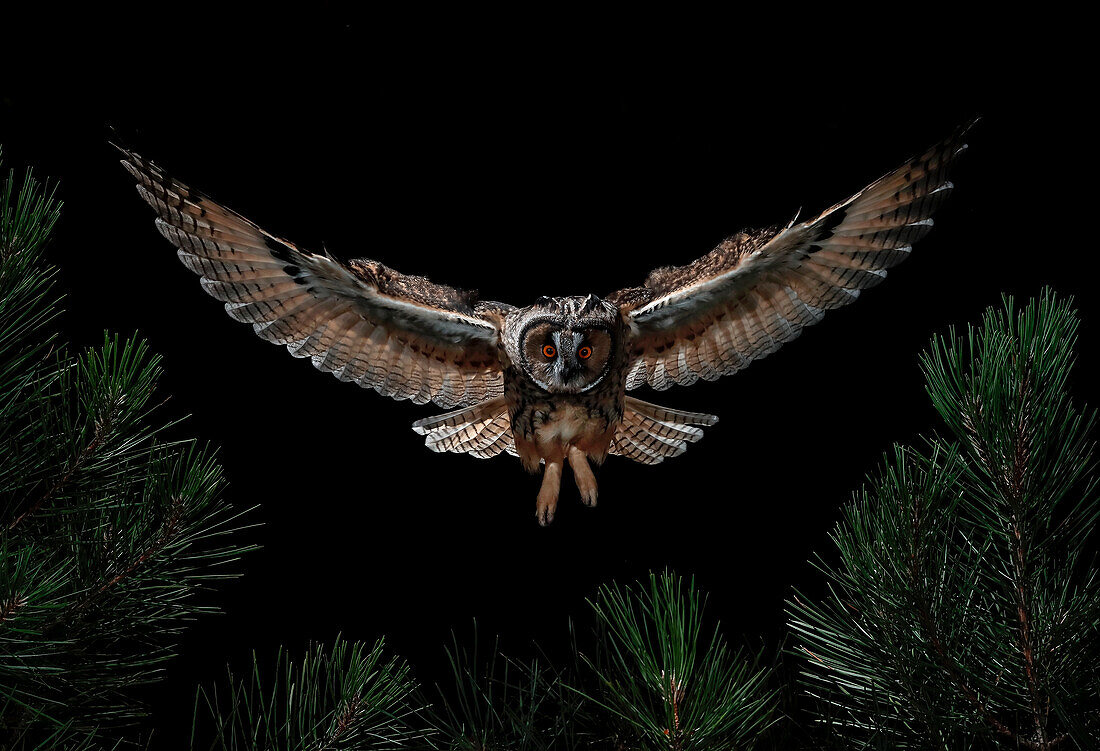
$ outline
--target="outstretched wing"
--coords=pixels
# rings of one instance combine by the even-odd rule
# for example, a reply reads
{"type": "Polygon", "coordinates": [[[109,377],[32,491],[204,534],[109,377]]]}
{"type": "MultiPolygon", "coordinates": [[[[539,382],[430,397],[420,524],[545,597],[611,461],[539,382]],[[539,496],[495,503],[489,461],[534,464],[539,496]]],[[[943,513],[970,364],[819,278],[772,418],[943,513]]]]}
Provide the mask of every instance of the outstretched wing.
{"type": "Polygon", "coordinates": [[[181,261],[201,277],[203,288],[224,303],[229,316],[252,325],[259,337],[286,346],[295,357],[310,357],[317,368],[395,398],[421,403],[432,401],[443,407],[466,406],[502,395],[503,379],[497,349],[501,319],[508,306],[477,302],[475,294],[436,284],[420,277],[404,275],[368,259],[356,259],[344,264],[326,255],[307,252],[265,231],[247,219],[167,176],[158,166],[122,148],[124,166],[138,180],[137,192],[157,211],[156,228],[177,247],[181,261]]]}
{"type": "Polygon", "coordinates": [[[642,287],[620,290],[607,298],[622,309],[633,339],[627,389],[647,384],[659,390],[732,374],[798,336],[803,328],[819,321],[827,310],[850,304],[862,290],[882,282],[888,269],[907,258],[913,244],[932,228],[931,216],[954,188],[947,178],[951,165],[964,149],[967,127],[812,220],[770,231],[734,236],[688,266],[659,269],[651,273],[642,287]]]}

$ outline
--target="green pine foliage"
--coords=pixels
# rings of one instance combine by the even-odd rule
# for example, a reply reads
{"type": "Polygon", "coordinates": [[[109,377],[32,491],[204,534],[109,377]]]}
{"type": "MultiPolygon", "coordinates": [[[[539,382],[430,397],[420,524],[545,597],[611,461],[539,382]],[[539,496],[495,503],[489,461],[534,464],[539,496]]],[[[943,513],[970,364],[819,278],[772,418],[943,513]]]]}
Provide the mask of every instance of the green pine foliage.
{"type": "Polygon", "coordinates": [[[703,618],[706,597],[691,582],[671,573],[651,574],[648,581],[628,588],[613,584],[603,586],[591,603],[598,625],[597,653],[592,657],[581,657],[596,677],[596,688],[586,692],[586,697],[603,712],[598,715],[599,723],[619,748],[669,751],[750,748],[769,727],[778,694],[769,684],[770,671],[759,664],[759,655],[751,658],[728,646],[717,623],[708,629],[703,618]]]}
{"type": "Polygon", "coordinates": [[[583,728],[589,722],[585,700],[571,688],[571,675],[551,666],[544,656],[525,661],[502,655],[498,638],[488,650],[482,650],[475,623],[472,649],[461,648],[455,638],[447,653],[454,680],[452,686],[442,689],[433,726],[436,730],[434,746],[447,751],[545,751],[586,748],[585,739],[591,737],[583,728]]]}
{"type": "Polygon", "coordinates": [[[224,751],[331,749],[427,749],[441,751],[619,751],[641,749],[659,751],[749,749],[764,735],[773,715],[777,692],[771,686],[771,670],[727,646],[718,629],[703,628],[704,597],[694,586],[671,574],[650,577],[646,586],[601,588],[591,607],[598,623],[591,657],[574,649],[574,664],[567,670],[551,666],[545,656],[525,661],[502,655],[497,640],[484,652],[475,632],[472,650],[460,648],[457,641],[447,650],[455,684],[441,688],[431,705],[411,677],[407,665],[394,657],[383,663],[381,642],[369,651],[360,645],[339,644],[331,651],[315,646],[299,667],[280,652],[273,675],[264,677],[256,667],[244,680],[229,676],[227,688],[202,690],[196,708],[192,747],[224,751]]]}
{"type": "Polygon", "coordinates": [[[54,272],[43,260],[43,249],[60,214],[60,202],[28,173],[20,184],[12,173],[0,184],[0,748],[112,748],[143,712],[139,687],[157,680],[185,625],[209,609],[195,595],[232,571],[228,565],[246,549],[232,537],[242,518],[220,498],[224,480],[211,451],[190,440],[165,439],[170,423],[155,422],[160,361],[139,339],[106,336],[102,345],[74,355],[59,343],[50,325],[60,311],[53,288],[54,272]]]}
{"type": "Polygon", "coordinates": [[[790,626],[800,641],[802,688],[818,700],[817,719],[844,748],[1100,748],[1100,585],[1093,532],[1100,514],[1091,430],[1096,413],[1078,407],[1068,395],[1079,323],[1070,303],[1047,292],[1020,311],[1009,297],[1003,310],[987,312],[980,326],[936,339],[921,359],[929,394],[950,435],[930,438],[924,448],[897,448],[870,484],[856,495],[832,536],[840,558],[834,563],[819,557],[816,565],[828,579],[829,595],[818,603],[797,594],[789,603],[790,626]]]}
{"type": "Polygon", "coordinates": [[[418,687],[407,664],[399,658],[387,656],[381,639],[372,646],[337,639],[331,647],[314,645],[298,663],[291,660],[285,651],[279,651],[271,674],[264,674],[254,654],[250,673],[241,680],[228,672],[228,691],[219,695],[217,688],[200,690],[191,748],[208,748],[220,751],[290,751],[358,749],[366,750],[425,748],[427,732],[420,716],[424,709],[417,696],[418,687]],[[214,720],[212,732],[205,730],[202,710],[214,720]],[[202,739],[212,734],[214,741],[208,744],[202,739]]]}

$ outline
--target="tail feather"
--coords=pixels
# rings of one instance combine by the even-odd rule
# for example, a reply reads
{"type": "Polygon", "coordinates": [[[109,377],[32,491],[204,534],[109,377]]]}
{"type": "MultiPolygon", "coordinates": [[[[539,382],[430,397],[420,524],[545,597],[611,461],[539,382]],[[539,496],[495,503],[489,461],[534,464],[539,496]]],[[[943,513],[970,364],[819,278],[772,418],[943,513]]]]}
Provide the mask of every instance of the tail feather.
{"type": "Polygon", "coordinates": [[[415,432],[426,436],[425,443],[430,450],[437,452],[469,453],[477,458],[487,458],[498,455],[503,451],[514,452],[514,443],[507,406],[503,396],[480,404],[416,421],[412,427],[415,432]]]}
{"type": "Polygon", "coordinates": [[[631,397],[626,397],[623,419],[612,442],[610,453],[623,456],[644,464],[656,464],[671,456],[677,456],[686,451],[688,444],[702,439],[703,431],[699,426],[709,426],[717,423],[718,419],[715,415],[682,411],[651,404],[631,397]]]}

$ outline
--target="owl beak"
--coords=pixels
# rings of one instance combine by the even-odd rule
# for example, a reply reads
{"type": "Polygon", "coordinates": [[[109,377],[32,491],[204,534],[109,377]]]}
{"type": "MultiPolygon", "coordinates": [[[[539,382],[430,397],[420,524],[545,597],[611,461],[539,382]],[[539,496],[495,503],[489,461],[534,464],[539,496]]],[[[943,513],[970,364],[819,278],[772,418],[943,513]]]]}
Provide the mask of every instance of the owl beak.
{"type": "Polygon", "coordinates": [[[570,364],[566,363],[562,369],[563,381],[567,383],[582,373],[583,369],[576,364],[570,364]]]}

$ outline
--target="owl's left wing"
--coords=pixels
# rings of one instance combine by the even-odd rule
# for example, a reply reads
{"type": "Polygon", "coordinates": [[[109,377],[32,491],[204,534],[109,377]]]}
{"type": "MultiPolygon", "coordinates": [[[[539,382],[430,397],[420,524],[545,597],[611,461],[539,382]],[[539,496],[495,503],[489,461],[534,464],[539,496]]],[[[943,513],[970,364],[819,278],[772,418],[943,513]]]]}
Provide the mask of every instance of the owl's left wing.
{"type": "Polygon", "coordinates": [[[310,357],[316,368],[394,398],[449,407],[470,405],[503,395],[503,377],[497,349],[501,320],[509,306],[477,301],[474,293],[431,283],[422,277],[404,275],[368,259],[355,259],[345,264],[324,254],[311,253],[269,233],[247,219],[167,176],[157,165],[121,148],[125,168],[137,179],[139,195],[157,212],[156,228],[175,245],[184,264],[200,276],[203,287],[212,296],[224,302],[227,313],[236,320],[250,323],[259,337],[286,346],[295,357],[310,357]]]}
{"type": "Polygon", "coordinates": [[[965,149],[966,127],[814,219],[777,230],[734,236],[688,266],[659,269],[651,273],[642,287],[621,290],[606,298],[620,307],[629,330],[631,343],[626,388],[631,389],[647,384],[659,390],[734,373],[798,336],[803,328],[819,321],[827,310],[850,304],[865,289],[882,282],[888,269],[908,257],[914,243],[932,228],[931,216],[954,187],[947,177],[953,162],[965,149]]]}

